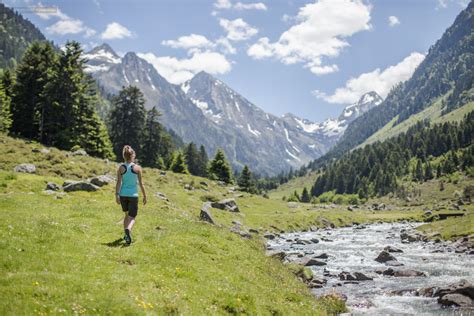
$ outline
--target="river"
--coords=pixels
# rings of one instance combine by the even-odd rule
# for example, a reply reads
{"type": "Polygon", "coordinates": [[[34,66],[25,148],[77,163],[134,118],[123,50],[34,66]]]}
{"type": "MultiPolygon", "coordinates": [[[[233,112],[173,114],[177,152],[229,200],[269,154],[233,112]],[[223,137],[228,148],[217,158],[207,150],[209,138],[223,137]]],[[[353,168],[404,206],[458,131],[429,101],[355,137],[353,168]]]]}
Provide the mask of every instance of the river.
{"type": "Polygon", "coordinates": [[[474,315],[474,310],[462,312],[453,308],[443,308],[437,302],[436,298],[422,297],[410,295],[387,295],[391,291],[407,289],[449,285],[464,278],[473,284],[474,272],[474,256],[452,252],[432,253],[444,245],[436,244],[432,242],[422,242],[402,243],[400,237],[400,230],[414,228],[420,224],[408,223],[384,223],[368,225],[362,227],[353,227],[284,234],[269,242],[268,246],[272,249],[287,252],[287,260],[291,261],[298,260],[298,256],[303,256],[311,257],[325,252],[329,256],[325,261],[327,266],[310,266],[316,276],[321,277],[326,274],[327,283],[324,287],[313,290],[316,295],[330,293],[335,291],[347,296],[347,305],[353,315],[474,315]],[[411,269],[424,272],[427,277],[400,277],[378,275],[374,270],[387,268],[384,263],[379,263],[374,260],[384,247],[389,245],[401,249],[404,253],[392,253],[403,266],[393,269],[411,269]],[[375,279],[371,281],[362,281],[352,284],[345,284],[337,276],[341,271],[354,272],[361,272],[375,279]],[[307,240],[317,238],[319,243],[302,245],[294,243],[297,238],[307,240]]]}

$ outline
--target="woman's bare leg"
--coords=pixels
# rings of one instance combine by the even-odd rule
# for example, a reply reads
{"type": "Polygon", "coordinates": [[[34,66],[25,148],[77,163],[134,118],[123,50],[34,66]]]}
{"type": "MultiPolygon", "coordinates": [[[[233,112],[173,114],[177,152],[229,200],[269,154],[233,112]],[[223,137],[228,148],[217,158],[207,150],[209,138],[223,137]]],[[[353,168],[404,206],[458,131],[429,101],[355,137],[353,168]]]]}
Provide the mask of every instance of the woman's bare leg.
{"type": "Polygon", "coordinates": [[[133,226],[135,222],[135,218],[133,217],[128,216],[128,223],[126,228],[130,230],[128,231],[131,231],[133,226]]]}

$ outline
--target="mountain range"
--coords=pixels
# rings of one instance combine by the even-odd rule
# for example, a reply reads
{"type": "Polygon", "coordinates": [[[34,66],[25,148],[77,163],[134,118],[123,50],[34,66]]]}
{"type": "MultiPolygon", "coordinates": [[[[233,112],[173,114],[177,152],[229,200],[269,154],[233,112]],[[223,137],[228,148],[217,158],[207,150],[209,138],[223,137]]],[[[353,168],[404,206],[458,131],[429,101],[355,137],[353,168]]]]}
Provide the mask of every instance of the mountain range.
{"type": "Polygon", "coordinates": [[[259,174],[270,175],[293,168],[297,168],[325,154],[339,139],[349,124],[363,113],[380,104],[383,100],[373,91],[362,96],[358,102],[345,108],[339,117],[319,123],[300,118],[290,113],[279,117],[264,111],[249,101],[220,80],[205,72],[199,72],[190,80],[181,85],[171,84],[149,63],[133,52],[128,52],[122,58],[107,44],[102,44],[83,55],[87,60],[86,72],[90,73],[107,93],[115,94],[124,86],[135,85],[143,92],[147,110],[155,106],[162,113],[161,121],[164,126],[174,131],[186,142],[193,142],[199,145],[203,144],[212,155],[221,146],[235,168],[240,169],[246,165],[259,174]]]}

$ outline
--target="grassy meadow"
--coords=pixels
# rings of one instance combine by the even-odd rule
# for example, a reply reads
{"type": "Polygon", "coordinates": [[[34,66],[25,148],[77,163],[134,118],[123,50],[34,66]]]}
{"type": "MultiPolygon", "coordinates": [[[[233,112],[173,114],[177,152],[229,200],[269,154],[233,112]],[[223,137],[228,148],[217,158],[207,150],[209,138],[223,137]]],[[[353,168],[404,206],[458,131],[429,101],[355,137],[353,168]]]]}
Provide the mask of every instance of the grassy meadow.
{"type": "MultiPolygon", "coordinates": [[[[346,205],[315,205],[298,203],[291,207],[280,198],[266,198],[236,191],[206,179],[168,172],[164,175],[157,169],[144,169],[144,180],[148,193],[148,204],[140,207],[136,225],[133,231],[134,243],[126,248],[122,241],[122,213],[114,198],[114,184],[106,185],[96,192],[44,193],[46,183],[51,181],[61,185],[64,180],[76,180],[107,173],[114,174],[118,164],[104,160],[80,156],[50,148],[48,153],[33,152],[44,147],[38,144],[0,135],[4,155],[0,155],[0,208],[4,215],[0,228],[4,237],[0,239],[0,294],[3,299],[0,305],[0,315],[86,314],[175,315],[231,314],[274,315],[325,315],[344,311],[344,304],[333,298],[316,298],[292,272],[290,267],[273,258],[265,256],[263,233],[307,229],[312,226],[323,227],[328,220],[337,226],[379,221],[420,220],[424,214],[421,205],[400,207],[395,210],[373,211],[364,207],[349,212],[346,205]],[[235,197],[241,213],[233,213],[212,209],[212,215],[218,225],[213,226],[198,219],[202,201],[235,197]],[[232,221],[239,221],[247,229],[252,228],[260,230],[249,240],[229,231],[232,221]],[[12,173],[15,165],[26,162],[36,164],[36,174],[12,173]],[[157,191],[163,193],[170,201],[162,200],[156,196],[157,191]],[[193,186],[195,190],[184,190],[186,184],[193,186]]],[[[441,225],[436,222],[429,225],[441,225]]]]}

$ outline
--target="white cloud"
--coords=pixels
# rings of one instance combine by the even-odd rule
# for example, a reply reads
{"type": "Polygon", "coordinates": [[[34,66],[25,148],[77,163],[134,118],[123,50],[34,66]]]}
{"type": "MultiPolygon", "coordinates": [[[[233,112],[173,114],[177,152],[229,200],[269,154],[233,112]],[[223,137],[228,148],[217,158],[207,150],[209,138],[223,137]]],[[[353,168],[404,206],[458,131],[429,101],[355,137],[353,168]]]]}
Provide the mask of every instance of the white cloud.
{"type": "Polygon", "coordinates": [[[266,5],[265,4],[260,2],[258,3],[250,3],[246,4],[239,2],[237,2],[233,7],[237,10],[262,10],[266,11],[267,9],[266,5]]]}
{"type": "Polygon", "coordinates": [[[101,35],[100,37],[105,40],[120,39],[129,37],[133,37],[133,33],[124,26],[116,22],[113,22],[108,24],[105,30],[101,35]]]}
{"type": "Polygon", "coordinates": [[[393,27],[400,24],[400,19],[399,21],[398,17],[394,16],[389,16],[388,20],[389,26],[393,27]]]}
{"type": "Polygon", "coordinates": [[[261,38],[247,50],[248,55],[256,59],[260,59],[272,57],[277,59],[286,64],[304,63],[307,68],[312,69],[314,74],[323,74],[337,71],[337,65],[325,66],[322,62],[323,58],[338,56],[342,49],[350,45],[345,39],[356,33],[371,29],[370,20],[371,6],[365,4],[360,0],[316,0],[315,2],[301,7],[295,20],[296,24],[283,33],[277,41],[273,43],[266,37],[261,38]]]}
{"type": "Polygon", "coordinates": [[[227,39],[234,41],[241,41],[246,40],[250,38],[258,33],[258,29],[252,27],[248,24],[243,20],[243,19],[239,18],[234,20],[220,19],[219,22],[221,26],[227,31],[227,39]]]}
{"type": "Polygon", "coordinates": [[[81,20],[72,18],[67,15],[61,11],[58,7],[51,7],[43,6],[41,3],[37,6],[32,8],[33,12],[42,19],[49,20],[53,18],[60,19],[59,20],[45,29],[47,33],[52,34],[59,35],[76,34],[83,33],[86,38],[90,37],[96,34],[95,30],[86,26],[81,20]]]}
{"type": "Polygon", "coordinates": [[[267,9],[266,5],[265,4],[261,2],[251,3],[246,3],[238,2],[234,4],[229,0],[217,0],[214,4],[214,8],[221,10],[225,9],[246,10],[262,10],[266,11],[267,9]]]}
{"type": "Polygon", "coordinates": [[[231,64],[224,55],[216,52],[196,52],[189,58],[179,59],[174,57],[166,56],[157,56],[152,53],[139,53],[138,56],[146,60],[154,66],[156,70],[170,82],[176,84],[180,84],[192,78],[197,73],[201,71],[205,71],[211,74],[224,74],[229,72],[232,68],[231,64]]]}
{"type": "Polygon", "coordinates": [[[356,78],[352,78],[346,82],[345,86],[336,89],[333,94],[328,95],[318,90],[313,91],[313,94],[317,97],[323,99],[329,103],[346,104],[354,103],[365,93],[372,91],[376,91],[381,97],[385,98],[393,87],[398,83],[408,80],[412,75],[416,68],[423,60],[425,56],[417,52],[413,52],[396,65],[390,66],[382,71],[378,68],[368,73],[363,73],[356,78]]]}
{"type": "Polygon", "coordinates": [[[437,7],[436,5],[436,10],[443,9],[447,8],[448,7],[450,3],[456,3],[463,8],[466,8],[470,1],[471,0],[438,0],[437,7]]]}
{"type": "Polygon", "coordinates": [[[69,19],[60,20],[50,26],[46,27],[46,32],[50,34],[63,35],[84,33],[84,36],[87,37],[93,36],[96,32],[96,31],[84,25],[82,21],[77,19],[67,18],[69,19]]]}
{"type": "Polygon", "coordinates": [[[182,36],[180,37],[176,40],[168,40],[162,41],[162,45],[168,46],[174,48],[181,48],[185,49],[196,48],[203,48],[210,47],[214,44],[210,41],[204,36],[196,34],[191,34],[187,36],[182,36]]]}

